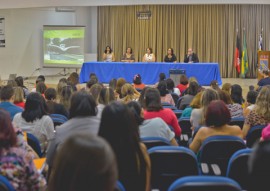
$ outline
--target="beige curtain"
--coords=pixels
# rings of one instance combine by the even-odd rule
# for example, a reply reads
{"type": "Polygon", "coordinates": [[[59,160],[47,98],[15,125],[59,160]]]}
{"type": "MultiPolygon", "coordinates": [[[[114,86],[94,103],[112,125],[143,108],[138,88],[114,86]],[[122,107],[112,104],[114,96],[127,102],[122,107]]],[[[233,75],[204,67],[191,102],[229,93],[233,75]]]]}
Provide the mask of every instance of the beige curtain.
{"type": "Polygon", "coordinates": [[[233,65],[237,29],[242,40],[244,31],[246,35],[249,66],[249,71],[247,77],[256,77],[258,39],[263,27],[263,45],[265,49],[269,50],[270,42],[270,24],[269,20],[270,16],[270,5],[151,5],[147,6],[108,6],[98,8],[98,54],[99,60],[102,60],[102,55],[107,44],[112,47],[118,62],[128,46],[132,48],[137,61],[141,61],[147,47],[152,47],[158,61],[162,61],[169,47],[173,48],[179,62],[183,62],[187,50],[190,46],[197,53],[201,62],[218,62],[220,65],[220,70],[222,77],[239,77],[233,65]],[[136,15],[136,11],[145,11],[150,10],[152,14],[151,20],[137,20],[136,15]]]}

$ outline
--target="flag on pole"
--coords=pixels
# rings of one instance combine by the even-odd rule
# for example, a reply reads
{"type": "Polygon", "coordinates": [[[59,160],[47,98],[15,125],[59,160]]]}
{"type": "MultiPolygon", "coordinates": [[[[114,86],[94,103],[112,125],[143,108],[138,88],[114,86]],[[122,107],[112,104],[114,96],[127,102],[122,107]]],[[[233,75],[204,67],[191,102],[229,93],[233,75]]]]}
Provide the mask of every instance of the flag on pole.
{"type": "Polygon", "coordinates": [[[262,32],[259,36],[258,48],[260,52],[261,51],[263,50],[263,44],[262,40],[263,42],[262,34],[262,32]]]}
{"type": "Polygon", "coordinates": [[[242,55],[241,70],[241,77],[245,78],[245,76],[248,70],[248,61],[247,52],[246,39],[246,35],[244,30],[243,48],[242,55]]]}
{"type": "Polygon", "coordinates": [[[236,69],[239,75],[240,72],[240,68],[241,54],[240,39],[237,31],[236,45],[235,52],[234,62],[234,66],[236,69]]]}

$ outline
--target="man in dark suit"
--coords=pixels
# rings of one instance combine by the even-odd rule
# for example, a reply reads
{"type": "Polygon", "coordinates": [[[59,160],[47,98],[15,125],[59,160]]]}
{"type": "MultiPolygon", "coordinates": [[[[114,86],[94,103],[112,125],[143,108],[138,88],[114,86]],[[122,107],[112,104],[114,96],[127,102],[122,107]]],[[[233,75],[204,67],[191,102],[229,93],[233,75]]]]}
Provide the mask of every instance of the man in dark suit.
{"type": "Polygon", "coordinates": [[[184,62],[187,63],[195,63],[199,62],[199,60],[197,54],[193,52],[192,48],[189,48],[188,51],[187,55],[185,57],[184,62]]]}

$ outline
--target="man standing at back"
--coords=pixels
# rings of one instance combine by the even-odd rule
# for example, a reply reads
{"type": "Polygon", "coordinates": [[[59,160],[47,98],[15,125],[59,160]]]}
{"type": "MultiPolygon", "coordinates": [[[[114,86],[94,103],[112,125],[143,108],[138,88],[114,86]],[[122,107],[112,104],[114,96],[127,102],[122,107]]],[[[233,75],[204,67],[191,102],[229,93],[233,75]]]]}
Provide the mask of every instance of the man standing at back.
{"type": "Polygon", "coordinates": [[[2,88],[0,92],[0,98],[1,102],[0,104],[0,108],[4,109],[10,113],[11,120],[13,120],[14,115],[23,111],[23,109],[13,104],[14,96],[14,90],[12,86],[8,85],[7,85],[3,87],[2,88]]]}
{"type": "Polygon", "coordinates": [[[184,62],[187,63],[198,63],[199,61],[197,54],[193,52],[192,48],[190,48],[189,47],[188,52],[185,57],[184,62]]]}

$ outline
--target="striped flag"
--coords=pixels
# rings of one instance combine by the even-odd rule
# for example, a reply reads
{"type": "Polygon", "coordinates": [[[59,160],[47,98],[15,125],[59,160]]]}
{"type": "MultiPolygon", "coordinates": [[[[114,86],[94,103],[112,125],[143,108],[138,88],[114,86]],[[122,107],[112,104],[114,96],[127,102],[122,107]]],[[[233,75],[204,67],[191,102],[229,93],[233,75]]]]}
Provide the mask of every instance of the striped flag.
{"type": "Polygon", "coordinates": [[[234,64],[234,68],[235,67],[239,75],[240,71],[240,68],[241,54],[240,39],[237,31],[236,47],[235,50],[234,64]]]}
{"type": "Polygon", "coordinates": [[[259,36],[258,48],[260,52],[261,51],[263,50],[263,43],[262,32],[259,36]]]}
{"type": "Polygon", "coordinates": [[[245,78],[245,76],[248,70],[248,61],[247,52],[246,39],[246,35],[244,31],[243,47],[242,56],[241,71],[241,77],[245,78]]]}

